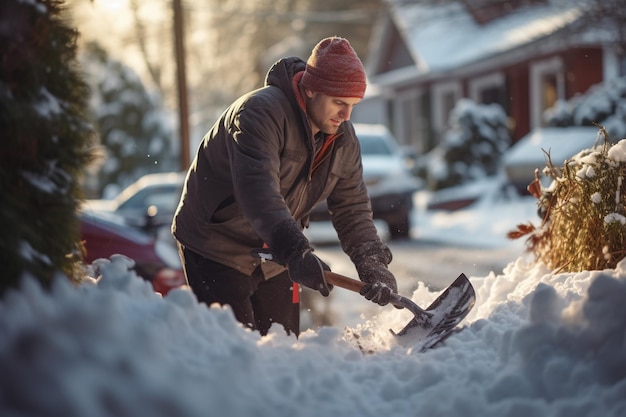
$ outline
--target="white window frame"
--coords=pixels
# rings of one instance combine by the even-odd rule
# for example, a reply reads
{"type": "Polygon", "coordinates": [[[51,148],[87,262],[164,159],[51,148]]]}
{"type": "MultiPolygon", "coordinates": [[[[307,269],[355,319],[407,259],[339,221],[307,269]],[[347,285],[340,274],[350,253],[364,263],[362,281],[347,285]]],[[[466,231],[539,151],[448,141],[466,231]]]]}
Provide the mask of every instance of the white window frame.
{"type": "Polygon", "coordinates": [[[530,65],[530,126],[532,130],[543,125],[543,114],[545,110],[543,102],[542,81],[545,76],[551,74],[555,74],[557,81],[557,100],[565,100],[565,83],[563,73],[563,60],[559,57],[553,57],[548,59],[535,62],[530,65]]]}
{"type": "Polygon", "coordinates": [[[420,107],[418,101],[422,94],[422,89],[412,89],[398,94],[394,100],[394,107],[399,110],[393,113],[393,124],[395,135],[402,145],[407,145],[420,146],[419,129],[418,124],[422,116],[420,107]],[[406,117],[407,114],[412,115],[412,117],[406,117]]]}
{"type": "Polygon", "coordinates": [[[620,57],[616,46],[605,46],[603,49],[603,80],[612,80],[620,77],[626,75],[626,74],[620,74],[620,68],[621,60],[626,59],[626,56],[620,57]]]}
{"type": "Polygon", "coordinates": [[[480,101],[481,92],[486,89],[494,87],[503,88],[505,87],[505,76],[503,72],[496,72],[470,80],[468,84],[469,96],[473,101],[479,104],[485,104],[480,101]]]}
{"type": "Polygon", "coordinates": [[[432,108],[433,128],[437,134],[442,134],[447,128],[449,115],[444,108],[444,96],[451,93],[454,95],[454,101],[455,103],[462,98],[462,85],[460,81],[451,81],[437,84],[432,87],[432,99],[431,97],[432,108]]]}

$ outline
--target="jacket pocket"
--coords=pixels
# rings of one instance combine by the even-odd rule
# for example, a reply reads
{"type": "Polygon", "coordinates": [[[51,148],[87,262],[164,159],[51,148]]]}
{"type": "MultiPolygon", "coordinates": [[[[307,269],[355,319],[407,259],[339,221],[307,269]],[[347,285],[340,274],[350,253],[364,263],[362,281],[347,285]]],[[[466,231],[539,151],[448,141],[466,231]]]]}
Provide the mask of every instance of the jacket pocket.
{"type": "Polygon", "coordinates": [[[234,196],[230,196],[226,198],[217,206],[210,219],[210,223],[223,223],[239,215],[239,208],[235,201],[234,196]]]}
{"type": "Polygon", "coordinates": [[[349,178],[351,174],[350,175],[350,171],[348,168],[345,164],[334,164],[330,172],[332,176],[337,177],[342,179],[349,178]]]}
{"type": "Polygon", "coordinates": [[[335,164],[331,169],[323,185],[323,191],[322,195],[324,199],[330,195],[333,190],[336,186],[339,181],[347,179],[350,177],[350,172],[344,165],[340,164],[335,164]]]}

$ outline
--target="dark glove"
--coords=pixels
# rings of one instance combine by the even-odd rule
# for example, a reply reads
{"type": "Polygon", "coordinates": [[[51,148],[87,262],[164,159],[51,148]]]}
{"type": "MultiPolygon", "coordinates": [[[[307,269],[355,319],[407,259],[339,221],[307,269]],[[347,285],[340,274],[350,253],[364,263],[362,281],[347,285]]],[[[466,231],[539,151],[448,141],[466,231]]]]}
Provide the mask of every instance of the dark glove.
{"type": "Polygon", "coordinates": [[[382,264],[377,265],[368,267],[366,271],[358,267],[359,278],[366,283],[360,291],[360,294],[369,300],[383,306],[388,304],[391,300],[392,293],[397,293],[397,284],[394,275],[382,264]]]}
{"type": "Polygon", "coordinates": [[[365,298],[382,306],[387,305],[391,300],[391,295],[397,292],[397,283],[393,274],[388,270],[387,265],[391,262],[392,256],[387,246],[380,242],[376,241],[363,244],[350,255],[357,270],[360,280],[365,283],[360,292],[365,298]]]}
{"type": "Polygon", "coordinates": [[[332,287],[327,284],[324,273],[324,266],[320,259],[312,253],[313,252],[309,249],[289,261],[287,266],[290,279],[307,287],[318,291],[325,297],[329,295],[332,287]]]}
{"type": "Polygon", "coordinates": [[[327,284],[324,273],[324,269],[330,270],[330,268],[314,255],[308,241],[294,220],[287,220],[277,224],[272,231],[269,242],[269,247],[274,261],[287,267],[290,279],[307,287],[319,291],[324,296],[328,296],[333,287],[327,284]]]}

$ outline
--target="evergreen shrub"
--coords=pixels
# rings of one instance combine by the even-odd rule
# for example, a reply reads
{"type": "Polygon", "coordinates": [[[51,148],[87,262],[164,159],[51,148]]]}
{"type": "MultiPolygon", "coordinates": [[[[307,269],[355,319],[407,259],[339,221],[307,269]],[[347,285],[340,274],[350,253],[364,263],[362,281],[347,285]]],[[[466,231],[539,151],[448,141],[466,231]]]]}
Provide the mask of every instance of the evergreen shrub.
{"type": "Polygon", "coordinates": [[[85,116],[88,90],[75,63],[77,33],[68,23],[61,0],[1,0],[0,5],[0,131],[2,144],[0,148],[0,263],[2,270],[0,277],[0,294],[17,285],[23,276],[32,276],[47,286],[55,276],[64,274],[75,280],[79,279],[77,266],[81,259],[79,222],[77,213],[81,200],[79,179],[87,162],[91,159],[92,130],[85,116]]]}

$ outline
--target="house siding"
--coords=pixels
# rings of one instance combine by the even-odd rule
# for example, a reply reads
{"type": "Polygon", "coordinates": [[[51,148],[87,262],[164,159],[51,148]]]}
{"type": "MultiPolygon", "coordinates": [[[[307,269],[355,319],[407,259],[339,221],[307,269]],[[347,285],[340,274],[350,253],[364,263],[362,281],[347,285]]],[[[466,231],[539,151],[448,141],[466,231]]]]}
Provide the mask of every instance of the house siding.
{"type": "Polygon", "coordinates": [[[508,103],[508,114],[510,118],[512,133],[512,141],[516,142],[530,130],[530,111],[529,113],[530,104],[528,92],[530,87],[528,64],[524,63],[506,69],[507,91],[509,92],[508,103]]]}
{"type": "MultiPolygon", "coordinates": [[[[375,54],[367,72],[379,93],[363,101],[381,101],[382,106],[362,106],[363,110],[377,108],[376,116],[370,110],[360,117],[357,110],[353,115],[362,120],[375,119],[387,125],[403,144],[412,144],[417,152],[424,153],[436,146],[447,127],[450,96],[473,99],[479,103],[499,102],[509,117],[513,143],[517,141],[534,128],[545,124],[544,111],[558,100],[565,100],[585,92],[592,86],[611,76],[623,75],[626,60],[613,51],[613,57],[601,43],[594,43],[580,33],[568,32],[565,28],[569,14],[558,15],[554,8],[546,7],[553,19],[543,23],[543,15],[534,16],[538,23],[554,25],[553,32],[528,38],[528,42],[518,42],[512,48],[487,52],[473,60],[449,60],[460,64],[442,66],[441,56],[433,55],[432,44],[420,40],[428,48],[420,50],[415,44],[405,44],[414,39],[402,24],[411,23],[413,6],[400,4],[395,12],[383,16],[384,34],[377,37],[380,43],[373,42],[375,54]],[[401,15],[406,10],[409,15],[401,15]]],[[[550,1],[536,1],[535,5],[548,5],[550,1]]],[[[433,17],[446,19],[445,15],[433,13],[433,17]]],[[[492,21],[508,16],[495,14],[492,21]]],[[[474,3],[464,5],[476,8],[474,3]]]]}
{"type": "Polygon", "coordinates": [[[563,54],[563,58],[566,74],[565,80],[567,100],[573,97],[577,94],[583,93],[589,89],[592,85],[602,82],[603,78],[603,51],[599,48],[581,48],[568,51],[563,54]]]}

